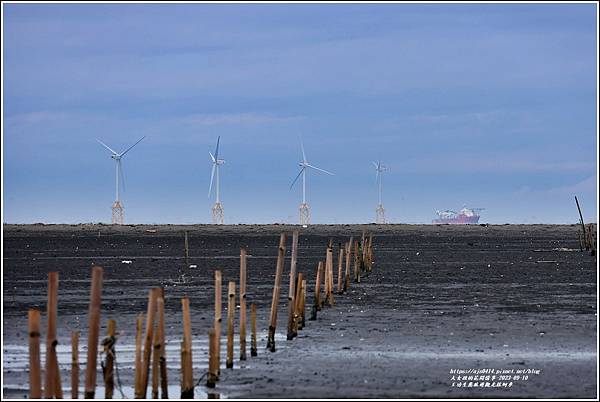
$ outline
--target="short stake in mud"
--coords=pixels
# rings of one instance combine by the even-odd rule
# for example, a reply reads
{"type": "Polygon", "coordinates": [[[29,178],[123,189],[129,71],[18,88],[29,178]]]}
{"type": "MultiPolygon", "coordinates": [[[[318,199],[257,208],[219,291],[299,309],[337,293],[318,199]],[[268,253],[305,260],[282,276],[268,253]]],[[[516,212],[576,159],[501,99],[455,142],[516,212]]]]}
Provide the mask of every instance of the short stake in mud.
{"type": "Polygon", "coordinates": [[[234,336],[234,326],[235,304],[235,290],[236,286],[234,281],[230,281],[228,285],[228,301],[227,324],[228,324],[227,331],[227,353],[226,368],[233,368],[234,336]]]}
{"type": "Polygon", "coordinates": [[[135,352],[135,365],[134,363],[135,371],[134,390],[134,394],[135,398],[141,398],[142,378],[142,341],[143,321],[144,317],[143,313],[139,313],[137,317],[136,322],[136,329],[135,352]]]}
{"type": "Polygon", "coordinates": [[[40,334],[41,330],[40,317],[40,311],[36,309],[30,309],[28,312],[28,325],[29,347],[29,399],[39,399],[42,397],[41,382],[40,351],[40,334]]]}
{"type": "Polygon", "coordinates": [[[295,337],[296,333],[294,329],[295,298],[296,292],[296,269],[297,265],[298,243],[299,231],[293,231],[292,250],[291,262],[290,275],[289,288],[288,299],[288,317],[287,336],[287,340],[291,340],[295,337]]]}
{"type": "Polygon", "coordinates": [[[305,308],[306,302],[307,286],[307,282],[304,278],[302,281],[301,299],[300,306],[301,306],[300,313],[300,327],[298,328],[303,329],[305,326],[305,308]]]}
{"type": "Polygon", "coordinates": [[[349,289],[350,285],[350,269],[351,263],[352,249],[353,239],[351,236],[350,239],[347,243],[346,248],[345,272],[345,278],[343,291],[344,293],[349,289]]]}
{"type": "Polygon", "coordinates": [[[216,363],[217,369],[216,373],[218,381],[220,373],[220,342],[222,319],[222,278],[221,271],[216,270],[214,274],[215,276],[215,308],[214,327],[216,334],[217,345],[215,353],[216,353],[216,363]]]}
{"type": "Polygon", "coordinates": [[[207,381],[206,386],[210,388],[214,388],[216,384],[217,378],[217,358],[216,353],[217,343],[216,332],[214,328],[212,328],[208,331],[209,343],[209,355],[208,368],[207,381]]]}
{"type": "Polygon", "coordinates": [[[326,285],[327,293],[327,300],[331,308],[334,306],[333,285],[333,251],[332,247],[328,247],[327,251],[326,260],[326,269],[327,273],[326,277],[327,287],[326,285]]]}
{"type": "Polygon", "coordinates": [[[114,319],[109,319],[107,325],[107,336],[102,342],[104,350],[103,351],[106,356],[105,362],[103,366],[103,375],[105,387],[105,394],[104,399],[112,399],[114,390],[114,350],[116,327],[116,323],[114,319]]]}
{"type": "Polygon", "coordinates": [[[56,350],[58,342],[56,338],[57,310],[58,273],[59,272],[50,272],[48,275],[48,291],[47,314],[46,358],[45,382],[44,393],[47,400],[55,397],[62,398],[62,392],[56,350]]]}
{"type": "Polygon", "coordinates": [[[247,256],[246,249],[243,247],[240,251],[240,320],[240,361],[246,360],[246,262],[247,256]]]}
{"type": "Polygon", "coordinates": [[[154,334],[154,327],[156,307],[156,301],[159,295],[160,289],[158,288],[154,288],[150,290],[146,317],[146,324],[144,342],[143,358],[142,363],[141,386],[140,393],[138,397],[144,399],[146,398],[147,389],[149,380],[154,334]]]}
{"type": "Polygon", "coordinates": [[[338,265],[338,271],[337,292],[338,294],[342,294],[342,271],[343,261],[345,253],[344,247],[343,247],[340,242],[339,246],[338,265]]]}
{"type": "Polygon", "coordinates": [[[317,320],[317,312],[321,309],[320,296],[321,273],[323,269],[323,263],[321,260],[318,264],[316,276],[315,287],[314,302],[312,308],[310,320],[317,320]]]}
{"type": "Polygon", "coordinates": [[[192,361],[191,322],[189,302],[189,299],[186,297],[181,300],[183,316],[183,330],[182,355],[181,366],[182,364],[182,380],[181,399],[194,399],[194,389],[193,378],[192,361]]]}
{"type": "Polygon", "coordinates": [[[79,381],[79,332],[75,331],[71,333],[71,356],[72,354],[71,363],[71,399],[78,399],[79,381]]]}
{"type": "Polygon", "coordinates": [[[359,244],[358,240],[355,240],[354,247],[354,279],[356,283],[360,283],[360,255],[359,244]]]}
{"type": "Polygon", "coordinates": [[[160,353],[159,364],[160,375],[161,397],[163,399],[168,399],[168,383],[167,370],[166,357],[165,334],[165,326],[164,303],[164,290],[162,290],[161,295],[157,300],[158,322],[158,328],[157,328],[160,345],[159,355],[160,353]]]}
{"type": "Polygon", "coordinates": [[[251,305],[251,356],[253,357],[257,356],[257,344],[256,323],[256,306],[253,302],[251,305]]]}
{"type": "Polygon", "coordinates": [[[298,332],[300,323],[302,286],[303,274],[299,272],[297,276],[295,294],[293,302],[294,302],[294,307],[292,327],[293,335],[294,337],[298,335],[298,332]]]}
{"type": "Polygon", "coordinates": [[[85,393],[84,395],[86,399],[94,399],[95,395],[97,360],[99,339],[102,284],[103,269],[100,267],[94,267],[92,270],[92,280],[89,310],[89,325],[86,373],[85,393]]]}
{"type": "Polygon", "coordinates": [[[275,283],[273,291],[268,337],[267,348],[272,352],[276,352],[275,343],[275,338],[277,315],[279,300],[281,279],[285,260],[286,242],[286,234],[282,233],[280,237],[276,270],[275,283]]]}

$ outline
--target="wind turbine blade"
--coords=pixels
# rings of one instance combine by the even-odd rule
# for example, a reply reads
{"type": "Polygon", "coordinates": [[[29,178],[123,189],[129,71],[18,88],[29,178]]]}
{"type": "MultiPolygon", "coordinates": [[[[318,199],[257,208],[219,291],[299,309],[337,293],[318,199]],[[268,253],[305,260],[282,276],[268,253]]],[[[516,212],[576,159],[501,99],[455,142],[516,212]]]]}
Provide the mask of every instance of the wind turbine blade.
{"type": "Polygon", "coordinates": [[[130,150],[145,138],[145,136],[144,136],[141,138],[135,143],[125,151],[120,155],[123,156],[130,150]]]}
{"type": "Polygon", "coordinates": [[[208,197],[210,197],[212,188],[213,181],[215,172],[216,165],[217,164],[213,163],[213,167],[212,168],[210,184],[209,186],[208,197]]]}
{"type": "Polygon", "coordinates": [[[300,171],[298,175],[295,178],[291,185],[290,184],[290,189],[292,189],[292,188],[296,182],[303,172],[305,168],[304,166],[300,171]]]}
{"type": "Polygon", "coordinates": [[[96,139],[98,142],[106,148],[112,153],[116,155],[117,153],[118,155],[118,153],[109,147],[101,141],[98,139],[96,139]]]}
{"type": "Polygon", "coordinates": [[[310,164],[307,164],[306,166],[319,171],[326,173],[330,175],[334,175],[334,173],[327,171],[323,169],[317,167],[310,164]]]}
{"type": "Polygon", "coordinates": [[[303,159],[303,162],[306,163],[307,161],[304,148],[303,143],[302,137],[300,137],[301,147],[303,159]]]}
{"type": "Polygon", "coordinates": [[[375,168],[378,169],[379,169],[379,167],[378,163],[377,163],[373,161],[374,162],[372,162],[375,168]]]}
{"type": "Polygon", "coordinates": [[[117,162],[119,170],[121,184],[124,193],[126,191],[125,187],[125,183],[123,167],[121,161],[121,159],[120,158],[117,162]]]}
{"type": "Polygon", "coordinates": [[[218,138],[215,152],[214,159],[217,160],[218,160],[219,147],[220,141],[220,136],[218,136],[218,138]]]}
{"type": "Polygon", "coordinates": [[[209,154],[211,158],[213,163],[216,163],[216,160],[212,153],[209,151],[209,154]]]}

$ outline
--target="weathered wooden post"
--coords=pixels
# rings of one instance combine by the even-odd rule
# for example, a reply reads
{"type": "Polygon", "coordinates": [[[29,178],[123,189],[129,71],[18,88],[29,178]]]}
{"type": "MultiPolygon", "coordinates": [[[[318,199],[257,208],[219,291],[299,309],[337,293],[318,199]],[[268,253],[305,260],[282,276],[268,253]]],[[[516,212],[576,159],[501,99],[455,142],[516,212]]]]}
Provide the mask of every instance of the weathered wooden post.
{"type": "Polygon", "coordinates": [[[182,305],[183,321],[182,361],[182,380],[181,399],[194,399],[193,369],[192,363],[191,320],[189,302],[189,298],[185,297],[181,301],[182,305]]]}
{"type": "Polygon", "coordinates": [[[297,276],[295,294],[293,302],[294,302],[293,324],[292,326],[293,336],[297,336],[300,323],[301,311],[301,305],[302,287],[303,275],[300,271],[297,276]]]}
{"type": "Polygon", "coordinates": [[[327,275],[326,279],[327,283],[327,299],[331,308],[334,304],[333,287],[333,248],[328,246],[327,250],[326,261],[327,271],[327,275]]]}
{"type": "MultiPolygon", "coordinates": [[[[152,367],[151,372],[152,376],[151,383],[151,399],[158,399],[159,397],[160,368],[161,348],[159,329],[158,324],[156,330],[154,333],[153,345],[152,360],[152,367]]],[[[158,304],[158,299],[157,300],[157,306],[158,304]]]]}
{"type": "Polygon", "coordinates": [[[92,280],[89,310],[89,323],[88,344],[86,372],[85,399],[94,399],[95,395],[97,361],[100,325],[101,300],[102,286],[102,279],[103,271],[101,267],[94,267],[92,270],[92,280]]]}
{"type": "Polygon", "coordinates": [[[79,331],[73,331],[71,335],[71,395],[71,399],[78,399],[79,381],[79,331]]]}
{"type": "Polygon", "coordinates": [[[319,261],[317,269],[315,284],[315,291],[312,308],[310,320],[317,320],[317,312],[321,310],[320,295],[321,272],[323,268],[323,262],[319,261]]]}
{"type": "Polygon", "coordinates": [[[208,368],[207,381],[206,386],[210,388],[214,388],[216,384],[217,378],[217,355],[216,357],[217,341],[216,332],[214,328],[210,328],[208,332],[209,342],[209,355],[208,368]]]}
{"type": "Polygon", "coordinates": [[[350,240],[347,242],[346,247],[345,271],[345,278],[343,292],[346,292],[350,286],[350,270],[352,251],[353,237],[350,237],[350,240]]]}
{"type": "Polygon", "coordinates": [[[56,352],[57,339],[56,338],[57,307],[58,273],[59,272],[50,272],[48,275],[48,291],[47,314],[46,354],[45,369],[45,376],[44,393],[47,400],[55,397],[57,393],[56,387],[57,383],[57,376],[59,376],[56,352]]]}
{"type": "Polygon", "coordinates": [[[294,230],[292,241],[292,252],[291,259],[290,278],[288,298],[288,319],[287,336],[287,340],[291,340],[295,337],[294,324],[294,318],[296,286],[296,273],[297,265],[298,243],[299,232],[294,230]]]}
{"type": "Polygon", "coordinates": [[[359,244],[358,240],[355,240],[354,247],[354,270],[355,282],[360,283],[360,254],[361,252],[359,248],[359,244]]]}
{"type": "Polygon", "coordinates": [[[253,302],[251,305],[251,356],[253,357],[257,356],[257,345],[256,324],[256,306],[253,302]]]}
{"type": "Polygon", "coordinates": [[[372,233],[369,234],[368,249],[367,253],[368,257],[368,264],[369,272],[373,271],[372,270],[373,260],[373,250],[372,243],[373,237],[372,233]]]}
{"type": "Polygon", "coordinates": [[[41,399],[42,395],[41,384],[40,349],[40,338],[41,332],[40,315],[40,311],[36,309],[29,309],[28,314],[28,325],[29,347],[29,399],[41,399]]]}
{"type": "Polygon", "coordinates": [[[167,372],[166,355],[165,332],[164,299],[164,289],[161,289],[161,296],[157,300],[158,322],[158,333],[160,345],[159,354],[160,352],[159,365],[160,375],[161,397],[163,399],[168,399],[168,381],[167,372]]]}
{"type": "Polygon", "coordinates": [[[342,275],[343,261],[345,254],[345,250],[341,243],[339,244],[338,265],[338,269],[337,288],[337,292],[338,294],[342,294],[342,284],[343,286],[342,279],[342,275]]]}
{"type": "Polygon", "coordinates": [[[220,372],[220,339],[221,335],[222,315],[222,276],[221,271],[217,270],[214,272],[215,278],[215,308],[214,327],[216,335],[216,364],[217,369],[216,373],[218,381],[220,372]]]}
{"type": "Polygon", "coordinates": [[[188,233],[186,230],[185,232],[184,247],[185,259],[186,267],[189,267],[189,248],[188,237],[188,233]]]}
{"type": "Polygon", "coordinates": [[[228,326],[227,331],[227,351],[226,368],[233,368],[234,364],[233,362],[234,342],[234,326],[235,304],[235,290],[236,286],[234,281],[230,281],[228,285],[228,303],[227,322],[228,326]]]}
{"type": "Polygon", "coordinates": [[[307,286],[307,282],[304,278],[302,281],[301,295],[300,310],[300,323],[299,328],[302,329],[305,327],[305,308],[306,300],[307,286]]]}
{"type": "Polygon", "coordinates": [[[246,360],[246,266],[247,254],[245,248],[241,248],[240,253],[240,321],[240,361],[246,360]]]}
{"type": "Polygon", "coordinates": [[[112,399],[114,390],[114,357],[113,353],[115,340],[116,324],[115,319],[109,319],[107,325],[107,336],[103,342],[104,351],[103,351],[106,356],[105,363],[103,369],[105,388],[105,394],[104,399],[112,399]]]}
{"type": "Polygon", "coordinates": [[[141,386],[139,398],[145,399],[147,391],[150,370],[154,336],[154,327],[156,307],[156,301],[159,295],[160,289],[158,288],[154,288],[150,290],[146,318],[146,323],[143,355],[141,381],[141,386]]]}
{"type": "MultiPolygon", "coordinates": [[[[582,236],[585,241],[586,237],[586,230],[581,210],[577,197],[575,195],[575,199],[578,210],[579,213],[581,226],[583,235],[582,236]]],[[[589,251],[589,248],[587,246],[587,242],[585,242],[586,250],[587,251],[589,251]]]]}
{"type": "Polygon", "coordinates": [[[272,352],[276,352],[275,343],[275,338],[277,315],[279,300],[281,279],[285,261],[286,241],[286,234],[282,233],[280,236],[280,241],[279,245],[275,279],[270,316],[270,322],[268,336],[267,348],[272,352]]]}
{"type": "Polygon", "coordinates": [[[137,399],[141,398],[142,378],[142,341],[143,321],[144,317],[143,313],[139,313],[137,317],[136,322],[136,329],[135,352],[135,365],[134,363],[135,370],[134,391],[134,395],[137,399]]]}

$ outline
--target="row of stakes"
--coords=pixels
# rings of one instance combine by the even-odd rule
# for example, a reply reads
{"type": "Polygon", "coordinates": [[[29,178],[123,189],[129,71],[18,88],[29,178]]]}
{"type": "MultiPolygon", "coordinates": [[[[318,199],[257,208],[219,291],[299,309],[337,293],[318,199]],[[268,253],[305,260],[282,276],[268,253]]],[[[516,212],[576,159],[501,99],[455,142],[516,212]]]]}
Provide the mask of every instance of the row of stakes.
{"type": "MultiPolygon", "coordinates": [[[[145,399],[151,375],[152,399],[160,398],[169,398],[165,345],[164,288],[152,288],[149,295],[144,332],[144,313],[139,313],[136,322],[134,398],[145,399]]],[[[48,278],[46,352],[44,386],[42,391],[40,358],[41,310],[33,309],[28,310],[29,356],[29,397],[33,399],[48,398],[63,398],[60,373],[57,356],[57,310],[58,272],[50,272],[48,278]]],[[[95,398],[98,349],[102,346],[105,357],[101,364],[105,389],[104,399],[112,399],[114,390],[116,323],[112,318],[108,320],[106,337],[99,343],[103,268],[93,266],[89,313],[89,326],[84,398],[91,399],[95,398]]],[[[350,285],[352,255],[354,264],[354,282],[360,283],[362,272],[371,272],[373,263],[372,234],[367,237],[363,231],[361,241],[352,238],[339,248],[337,280],[337,294],[344,294],[350,285]]],[[[305,326],[305,312],[307,283],[301,272],[296,275],[299,231],[293,231],[288,304],[287,339],[292,340],[305,326]]],[[[209,344],[209,359],[205,385],[213,389],[219,379],[221,363],[220,350],[221,341],[222,279],[221,272],[217,270],[215,274],[214,327],[208,330],[209,344]]],[[[317,268],[312,309],[309,320],[317,320],[317,312],[327,304],[334,307],[334,280],[333,241],[329,240],[325,262],[320,261],[317,268]],[[324,288],[324,299],[320,298],[322,283],[324,288]]],[[[195,383],[193,378],[191,321],[189,299],[185,297],[181,299],[183,319],[183,339],[181,343],[181,399],[193,399],[195,383]]],[[[275,337],[278,308],[285,257],[287,236],[283,232],[280,236],[275,279],[269,321],[267,349],[275,353],[275,337]]],[[[240,253],[240,322],[239,331],[240,361],[246,360],[246,248],[241,248],[240,253]]],[[[232,280],[228,285],[226,368],[233,368],[234,322],[236,283],[232,280]]],[[[71,399],[77,399],[79,386],[79,332],[71,332],[71,399]]],[[[251,335],[251,356],[257,356],[256,319],[256,306],[253,302],[250,309],[251,335]]]]}

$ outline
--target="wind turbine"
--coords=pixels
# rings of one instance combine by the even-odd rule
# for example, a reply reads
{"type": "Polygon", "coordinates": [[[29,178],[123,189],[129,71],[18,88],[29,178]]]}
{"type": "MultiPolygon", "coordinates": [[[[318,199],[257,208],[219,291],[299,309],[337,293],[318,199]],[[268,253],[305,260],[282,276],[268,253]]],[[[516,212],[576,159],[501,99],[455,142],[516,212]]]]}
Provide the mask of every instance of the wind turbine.
{"type": "Polygon", "coordinates": [[[224,211],[220,201],[220,176],[219,167],[225,163],[225,160],[219,158],[219,151],[220,137],[219,135],[217,142],[215,154],[209,153],[213,163],[212,168],[210,184],[208,193],[208,197],[210,197],[212,190],[212,186],[214,178],[216,171],[216,200],[215,204],[212,209],[212,219],[214,224],[224,224],[224,211]]]}
{"type": "Polygon", "coordinates": [[[372,162],[376,170],[376,181],[378,185],[378,204],[376,210],[376,224],[386,224],[385,214],[385,210],[382,201],[382,176],[383,172],[388,170],[387,167],[383,166],[380,161],[376,162],[372,162]]]}
{"type": "Polygon", "coordinates": [[[308,225],[310,222],[310,208],[306,201],[306,174],[307,168],[313,169],[331,175],[335,175],[330,172],[310,164],[307,160],[303,144],[302,139],[300,139],[301,144],[302,156],[303,158],[299,165],[301,169],[297,176],[295,178],[290,187],[290,189],[292,188],[300,176],[302,176],[302,202],[299,207],[300,217],[300,224],[304,225],[308,225]]]}
{"type": "Polygon", "coordinates": [[[98,139],[96,139],[99,143],[111,152],[111,158],[115,160],[116,164],[116,196],[114,204],[112,206],[112,224],[123,224],[123,207],[120,201],[119,192],[119,179],[121,179],[123,188],[125,187],[124,180],[124,176],[121,161],[124,155],[128,152],[146,137],[144,136],[131,146],[123,152],[119,153],[114,150],[108,146],[98,139]]]}

